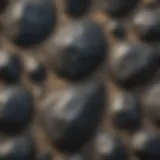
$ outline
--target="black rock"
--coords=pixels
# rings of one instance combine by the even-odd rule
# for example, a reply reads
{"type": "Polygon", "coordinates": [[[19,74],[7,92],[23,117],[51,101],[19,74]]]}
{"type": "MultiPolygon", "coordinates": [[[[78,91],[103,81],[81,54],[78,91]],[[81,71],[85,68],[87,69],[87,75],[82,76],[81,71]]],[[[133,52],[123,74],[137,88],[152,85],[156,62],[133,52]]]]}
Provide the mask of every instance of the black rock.
{"type": "Polygon", "coordinates": [[[53,51],[49,54],[49,59],[52,66],[56,73],[61,76],[67,78],[71,80],[79,80],[85,77],[90,73],[92,72],[104,61],[106,52],[106,45],[105,36],[103,32],[99,26],[94,22],[90,20],[81,20],[65,27],[64,26],[62,30],[60,30],[56,36],[55,43],[55,47],[53,51]]]}
{"type": "Polygon", "coordinates": [[[76,86],[71,86],[56,93],[49,96],[42,105],[41,113],[41,117],[44,128],[46,132],[51,139],[54,145],[61,151],[71,153],[75,152],[79,150],[91,139],[95,132],[100,121],[104,111],[105,101],[105,92],[104,85],[99,82],[91,82],[89,83],[83,84],[76,86]]]}
{"type": "Polygon", "coordinates": [[[0,107],[1,105],[0,116],[0,132],[7,134],[14,134],[18,133],[26,127],[31,120],[33,113],[33,98],[31,94],[26,90],[24,88],[20,87],[16,86],[18,87],[13,87],[1,92],[1,102],[0,107]]]}
{"type": "Polygon", "coordinates": [[[34,141],[32,137],[22,136],[24,137],[16,137],[4,143],[1,143],[0,148],[0,159],[3,160],[35,160],[36,148],[34,141]]]}
{"type": "Polygon", "coordinates": [[[117,17],[125,16],[131,11],[135,8],[139,1],[140,0],[130,0],[128,4],[128,0],[103,0],[104,2],[103,1],[102,6],[107,13],[112,16],[117,17]]]}
{"type": "Polygon", "coordinates": [[[112,102],[113,102],[110,109],[112,111],[110,111],[112,116],[113,124],[114,122],[115,126],[121,129],[132,130],[137,128],[140,124],[140,105],[137,98],[133,93],[125,91],[121,91],[116,93],[112,102]]]}
{"type": "Polygon", "coordinates": [[[0,79],[5,82],[8,83],[14,83],[19,81],[20,79],[21,70],[21,66],[19,57],[13,54],[8,53],[4,52],[0,52],[0,79]]]}
{"type": "Polygon", "coordinates": [[[86,13],[91,5],[91,0],[66,0],[65,12],[72,17],[79,17],[86,13]]]}
{"type": "Polygon", "coordinates": [[[55,7],[53,3],[53,0],[31,0],[23,1],[21,0],[16,3],[14,3],[12,7],[8,13],[8,23],[6,23],[6,27],[7,35],[12,41],[13,43],[22,47],[30,47],[36,44],[38,44],[45,40],[52,32],[55,25],[56,18],[55,7]]]}
{"type": "Polygon", "coordinates": [[[151,76],[155,72],[158,65],[158,54],[156,50],[150,46],[146,44],[132,43],[125,43],[118,45],[112,49],[109,60],[109,70],[110,74],[112,77],[117,83],[126,87],[134,87],[142,84],[148,80],[151,76]]]}
{"type": "Polygon", "coordinates": [[[28,61],[26,63],[26,71],[31,81],[36,82],[41,82],[45,80],[46,78],[46,70],[43,64],[40,63],[34,59],[30,58],[32,59],[28,59],[28,61]]]}
{"type": "Polygon", "coordinates": [[[148,87],[148,89],[145,94],[144,98],[145,108],[149,117],[150,117],[153,122],[160,125],[160,95],[159,97],[160,93],[160,83],[158,82],[157,82],[153,84],[148,87]]]}
{"type": "Polygon", "coordinates": [[[127,155],[125,149],[125,147],[122,141],[121,137],[120,137],[114,133],[112,132],[108,132],[102,131],[100,132],[99,132],[95,140],[95,143],[96,149],[100,159],[103,160],[127,160],[127,155]]]}
{"type": "Polygon", "coordinates": [[[0,3],[0,12],[3,12],[6,8],[8,4],[8,0],[1,0],[0,3]]]}
{"type": "Polygon", "coordinates": [[[160,45],[158,45],[157,49],[159,61],[159,67],[160,65],[160,45]]]}
{"type": "Polygon", "coordinates": [[[141,160],[159,160],[160,158],[160,134],[153,131],[153,130],[144,129],[142,130],[141,130],[133,136],[133,140],[132,144],[133,150],[137,157],[141,160]]]}
{"type": "Polygon", "coordinates": [[[141,10],[135,15],[134,22],[135,31],[140,38],[141,39],[145,41],[159,41],[160,39],[160,9],[155,10],[157,9],[152,10],[148,9],[144,9],[146,10],[141,10]]]}
{"type": "Polygon", "coordinates": [[[122,23],[121,23],[117,21],[112,21],[114,22],[110,22],[108,25],[108,29],[111,34],[118,39],[123,39],[125,36],[125,28],[122,23]]]}

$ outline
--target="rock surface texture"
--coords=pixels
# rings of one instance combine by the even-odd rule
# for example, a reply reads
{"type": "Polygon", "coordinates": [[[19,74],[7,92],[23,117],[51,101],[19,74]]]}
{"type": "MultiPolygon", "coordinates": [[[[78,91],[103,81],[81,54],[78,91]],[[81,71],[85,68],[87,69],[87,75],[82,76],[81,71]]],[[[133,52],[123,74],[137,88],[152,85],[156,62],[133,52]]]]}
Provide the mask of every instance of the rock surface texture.
{"type": "Polygon", "coordinates": [[[0,0],[0,160],[160,160],[160,0],[0,0]]]}

